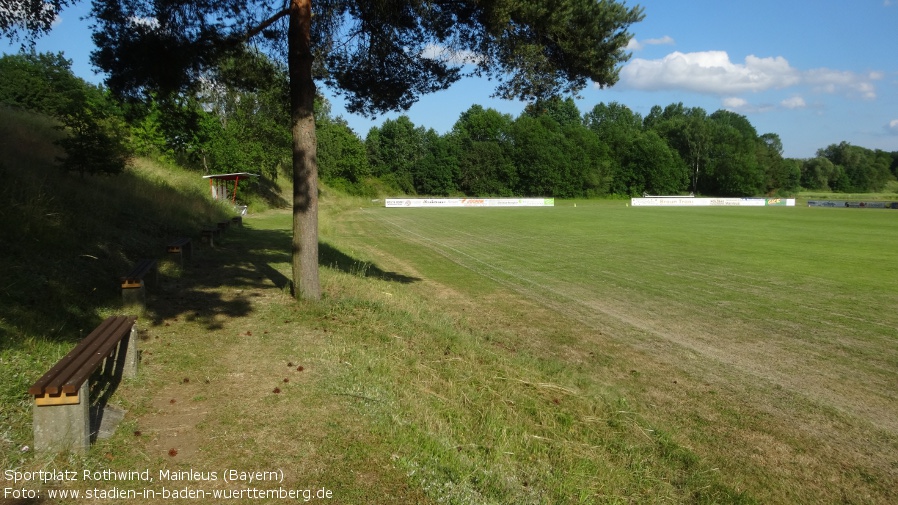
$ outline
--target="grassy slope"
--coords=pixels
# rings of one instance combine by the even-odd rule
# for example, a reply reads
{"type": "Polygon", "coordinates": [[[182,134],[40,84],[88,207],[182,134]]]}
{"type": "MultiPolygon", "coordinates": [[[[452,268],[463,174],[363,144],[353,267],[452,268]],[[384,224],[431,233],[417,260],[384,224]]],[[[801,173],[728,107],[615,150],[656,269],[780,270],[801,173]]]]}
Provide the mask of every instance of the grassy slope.
{"type": "MultiPolygon", "coordinates": [[[[895,432],[873,414],[893,408],[888,385],[893,384],[894,272],[869,269],[870,262],[893,266],[895,253],[892,213],[827,209],[700,209],[707,212],[624,208],[622,202],[538,210],[403,212],[325,194],[322,200],[322,280],[325,297],[320,303],[294,302],[284,291],[289,273],[290,213],[274,211],[247,219],[247,228],[230,233],[216,250],[201,248],[185,270],[166,269],[142,320],[143,364],[139,378],[122,385],[113,400],[129,412],[113,439],[100,441],[86,456],[62,455],[51,461],[18,449],[31,441],[27,384],[77,339],[78,331],[116,308],[116,270],[180,230],[176,216],[155,215],[172,229],[116,225],[118,210],[107,210],[84,230],[114,228],[108,236],[64,231],[92,216],[71,212],[49,235],[61,248],[43,240],[4,264],[1,365],[14,373],[0,375],[0,465],[3,469],[184,470],[284,470],[286,488],[330,488],[339,503],[617,503],[640,502],[887,503],[894,499],[895,432]],[[861,390],[862,410],[838,404],[837,381],[815,390],[808,386],[831,371],[861,390]],[[38,290],[19,273],[49,271],[59,282],[31,296],[42,303],[21,304],[14,287],[38,290]],[[83,249],[103,268],[67,278],[59,273],[83,249]],[[812,380],[788,381],[791,365],[813,373],[812,380]],[[775,363],[812,349],[811,362],[775,363]],[[88,283],[108,279],[96,292],[88,283]]],[[[28,213],[13,205],[15,222],[74,208],[44,176],[28,213]]],[[[199,200],[203,188],[186,181],[161,185],[145,165],[133,177],[140,192],[161,186],[175,195],[166,207],[199,200]]],[[[213,483],[169,482],[170,487],[233,488],[219,480],[213,483]]],[[[66,179],[85,193],[106,181],[66,179]]],[[[160,488],[163,483],[115,482],[122,489],[160,488]]],[[[118,192],[100,186],[91,199],[102,201],[118,192]]],[[[161,213],[151,202],[140,200],[141,213],[161,213]]],[[[87,489],[98,484],[81,481],[69,487],[87,489]]]]}
{"type": "Polygon", "coordinates": [[[51,143],[57,134],[51,119],[3,107],[0,113],[0,242],[3,246],[0,267],[0,364],[4,372],[0,381],[0,437],[4,463],[23,444],[14,443],[30,438],[29,400],[21,394],[35,378],[35,372],[44,369],[107,316],[119,310],[121,302],[118,278],[139,258],[161,256],[166,242],[176,236],[193,235],[202,225],[228,215],[228,211],[207,199],[199,176],[138,161],[138,168],[115,178],[84,178],[59,172],[54,165],[60,153],[51,143]]]}

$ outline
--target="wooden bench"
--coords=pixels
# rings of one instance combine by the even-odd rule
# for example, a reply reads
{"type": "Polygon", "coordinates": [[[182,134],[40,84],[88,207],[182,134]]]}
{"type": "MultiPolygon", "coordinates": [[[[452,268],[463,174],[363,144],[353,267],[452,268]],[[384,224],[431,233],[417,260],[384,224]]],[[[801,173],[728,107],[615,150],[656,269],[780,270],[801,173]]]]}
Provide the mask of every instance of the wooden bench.
{"type": "Polygon", "coordinates": [[[179,262],[183,265],[185,257],[189,260],[192,254],[192,248],[191,239],[188,237],[182,237],[174,240],[166,246],[166,250],[169,257],[177,255],[179,262]]]}
{"type": "Polygon", "coordinates": [[[144,279],[153,276],[157,275],[157,263],[155,259],[144,259],[136,263],[130,272],[125,276],[121,277],[121,284],[123,301],[125,305],[138,305],[145,308],[146,304],[146,299],[144,283],[144,279]]]}
{"type": "Polygon", "coordinates": [[[214,247],[215,239],[220,238],[221,230],[217,227],[204,227],[201,231],[201,235],[202,239],[210,245],[214,247]]]}
{"type": "Polygon", "coordinates": [[[217,223],[218,230],[225,231],[229,228],[230,224],[230,221],[224,221],[217,223]]]}
{"type": "Polygon", "coordinates": [[[103,374],[115,379],[136,376],[138,358],[136,330],[136,316],[123,315],[109,317],[81,341],[28,389],[28,393],[34,397],[33,419],[35,451],[86,450],[89,446],[91,439],[89,377],[103,365],[103,374]]]}
{"type": "Polygon", "coordinates": [[[238,226],[241,227],[243,226],[242,221],[242,216],[235,216],[231,218],[232,223],[233,223],[238,226]]]}

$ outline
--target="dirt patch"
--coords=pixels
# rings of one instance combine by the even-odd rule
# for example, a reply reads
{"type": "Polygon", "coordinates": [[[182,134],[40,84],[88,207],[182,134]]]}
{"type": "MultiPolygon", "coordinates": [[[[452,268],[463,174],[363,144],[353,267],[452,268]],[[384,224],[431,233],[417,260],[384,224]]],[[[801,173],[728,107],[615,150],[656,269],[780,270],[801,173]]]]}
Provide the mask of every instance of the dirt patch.
{"type": "Polygon", "coordinates": [[[147,449],[154,456],[168,458],[177,463],[189,463],[197,460],[197,454],[206,443],[208,436],[203,434],[198,427],[209,415],[209,404],[193,400],[197,394],[197,387],[183,386],[172,386],[161,389],[151,402],[152,411],[140,417],[140,435],[147,438],[147,449]]]}

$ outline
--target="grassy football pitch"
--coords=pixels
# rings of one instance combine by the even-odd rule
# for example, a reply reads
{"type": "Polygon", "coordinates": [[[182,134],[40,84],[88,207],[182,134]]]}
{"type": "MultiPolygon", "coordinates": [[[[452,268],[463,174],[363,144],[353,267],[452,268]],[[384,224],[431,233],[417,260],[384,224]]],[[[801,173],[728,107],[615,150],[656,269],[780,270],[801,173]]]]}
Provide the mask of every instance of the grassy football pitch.
{"type": "Polygon", "coordinates": [[[600,360],[607,366],[593,369],[591,379],[621,393],[649,423],[656,423],[726,476],[724,480],[764,501],[820,499],[878,500],[896,497],[890,487],[898,475],[898,222],[898,212],[886,210],[791,208],[631,208],[620,202],[560,202],[555,208],[481,209],[361,209],[332,224],[328,238],[383,268],[406,272],[448,290],[464,293],[483,311],[515,313],[514,300],[526,300],[510,323],[532,353],[559,367],[583,367],[585,362],[600,360]]]}

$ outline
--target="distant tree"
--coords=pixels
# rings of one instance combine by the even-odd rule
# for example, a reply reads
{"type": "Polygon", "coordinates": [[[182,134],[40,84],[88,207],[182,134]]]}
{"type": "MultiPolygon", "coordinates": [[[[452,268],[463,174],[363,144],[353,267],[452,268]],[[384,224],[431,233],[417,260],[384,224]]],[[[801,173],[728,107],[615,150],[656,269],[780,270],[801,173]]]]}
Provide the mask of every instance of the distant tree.
{"type": "Polygon", "coordinates": [[[679,194],[687,189],[689,182],[689,173],[685,164],[675,150],[671,149],[665,141],[654,131],[649,130],[640,134],[631,146],[627,162],[641,169],[645,186],[644,191],[651,194],[662,195],[672,195],[679,194]]]}
{"type": "Polygon", "coordinates": [[[422,137],[423,156],[414,169],[413,174],[415,189],[418,194],[441,196],[447,196],[458,191],[455,182],[458,171],[458,153],[454,149],[449,136],[440,136],[434,129],[428,129],[422,137]]]}
{"type": "Polygon", "coordinates": [[[390,119],[385,121],[379,128],[372,128],[366,140],[370,164],[373,174],[405,194],[415,194],[414,174],[417,166],[424,156],[424,129],[416,126],[405,114],[394,120],[390,119]]]}
{"type": "Polygon", "coordinates": [[[518,188],[518,174],[512,155],[511,131],[513,120],[511,116],[490,108],[486,109],[479,105],[474,105],[460,115],[453,127],[450,137],[458,161],[457,182],[458,189],[470,196],[512,196],[518,188]]]}
{"type": "Polygon", "coordinates": [[[894,177],[898,178],[898,151],[890,152],[891,161],[890,166],[890,170],[894,177]]]}
{"type": "Polygon", "coordinates": [[[711,133],[709,119],[705,110],[699,107],[687,108],[681,103],[671,104],[662,109],[660,106],[654,106],[644,122],[645,128],[655,131],[674,149],[678,152],[680,157],[689,167],[691,183],[690,190],[695,193],[699,192],[699,178],[704,176],[708,166],[711,146],[711,133]]]}
{"type": "Polygon", "coordinates": [[[842,142],[838,144],[832,144],[818,151],[817,156],[826,158],[835,166],[841,168],[844,173],[844,179],[837,184],[838,188],[833,190],[859,192],[880,191],[893,176],[890,171],[890,155],[884,151],[875,151],[865,148],[852,145],[846,142],[842,142]]]}
{"type": "Polygon", "coordinates": [[[824,157],[818,157],[820,156],[803,161],[801,168],[801,174],[800,183],[803,188],[814,190],[829,190],[832,177],[836,170],[831,161],[824,157]]]}
{"type": "Polygon", "coordinates": [[[53,116],[57,116],[70,109],[70,102],[79,98],[88,84],[74,75],[71,69],[71,60],[67,60],[62,53],[47,53],[21,52],[14,55],[3,55],[0,59],[0,102],[21,107],[53,116]]]}
{"type": "Polygon", "coordinates": [[[780,162],[784,165],[779,173],[779,189],[778,193],[784,196],[792,195],[801,189],[801,168],[802,164],[801,160],[786,158],[780,162]]]}
{"type": "Polygon", "coordinates": [[[147,157],[174,161],[174,152],[168,147],[166,132],[163,127],[163,120],[162,111],[156,101],[151,101],[137,114],[132,114],[129,123],[131,127],[132,144],[136,155],[147,157]]]}
{"type": "Polygon", "coordinates": [[[563,130],[559,124],[549,116],[545,115],[535,117],[523,114],[514,121],[512,128],[512,137],[514,161],[517,171],[519,193],[526,196],[569,197],[574,195],[574,171],[571,165],[571,159],[565,149],[566,144],[563,130]]]}
{"type": "Polygon", "coordinates": [[[128,126],[118,115],[108,113],[103,106],[92,101],[89,101],[62,114],[60,120],[64,126],[60,128],[68,134],[55,142],[65,149],[65,156],[60,159],[60,166],[67,171],[78,172],[83,178],[85,174],[98,175],[116,175],[122,173],[131,162],[132,154],[128,139],[128,126]]]}
{"type": "Polygon", "coordinates": [[[640,115],[634,112],[626,106],[617,102],[611,102],[610,104],[600,103],[584,115],[584,125],[592,131],[604,142],[608,145],[613,152],[617,153],[642,130],[642,119],[640,115]]]}
{"type": "Polygon", "coordinates": [[[758,135],[755,129],[744,116],[728,111],[720,110],[710,115],[710,138],[711,146],[709,154],[708,179],[705,180],[705,186],[698,186],[707,194],[714,194],[722,196],[750,196],[763,194],[765,189],[765,175],[758,163],[756,153],[758,135]]]}
{"type": "Polygon", "coordinates": [[[59,160],[62,169],[79,173],[82,177],[86,174],[95,175],[116,175],[124,171],[130,163],[133,155],[129,140],[129,130],[120,113],[101,90],[87,86],[79,92],[72,95],[66,107],[56,113],[62,124],[61,128],[67,135],[55,142],[65,150],[65,156],[59,160]]]}
{"type": "MultiPolygon", "coordinates": [[[[658,194],[676,194],[685,190],[688,184],[688,175],[687,168],[677,152],[654,130],[643,131],[643,119],[626,106],[613,102],[607,105],[602,103],[597,105],[585,115],[585,123],[611,149],[612,169],[609,191],[616,194],[633,196],[645,193],[658,194]]],[[[664,124],[669,126],[674,123],[669,118],[664,124]]]]}
{"type": "Polygon", "coordinates": [[[54,117],[61,123],[60,129],[67,134],[56,142],[65,150],[65,156],[60,158],[60,165],[64,170],[78,172],[82,177],[86,174],[117,174],[125,170],[132,156],[128,128],[120,111],[104,90],[75,76],[71,70],[71,62],[61,54],[27,52],[14,55],[6,55],[0,58],[0,102],[25,108],[54,117]]]}
{"type": "Polygon", "coordinates": [[[201,85],[203,76],[224,58],[245,51],[245,42],[252,39],[287,61],[290,81],[294,192],[293,275],[296,296],[320,298],[317,251],[317,173],[314,111],[315,79],[321,79],[344,94],[351,111],[369,114],[408,107],[422,94],[444,89],[467,73],[498,78],[497,96],[530,100],[577,92],[591,82],[607,87],[618,80],[618,65],[629,57],[625,49],[631,37],[626,28],[642,19],[641,7],[629,8],[615,1],[559,0],[544,2],[509,0],[410,1],[384,0],[338,0],[315,3],[311,0],[289,0],[281,11],[260,0],[233,0],[225,2],[199,2],[183,0],[93,0],[96,50],[92,60],[110,75],[106,83],[118,94],[136,97],[148,90],[184,92],[201,85]]]}
{"type": "Polygon", "coordinates": [[[624,195],[637,195],[645,191],[645,185],[639,176],[628,172],[634,167],[626,163],[625,159],[632,143],[642,132],[642,117],[625,105],[615,102],[609,104],[599,103],[583,116],[584,125],[600,139],[602,143],[608,147],[608,191],[615,194],[624,195]]]}
{"type": "Polygon", "coordinates": [[[563,98],[556,96],[545,99],[541,99],[525,107],[524,113],[532,117],[537,117],[545,115],[551,118],[563,127],[582,124],[582,117],[572,97],[563,98]]]}
{"type": "Polygon", "coordinates": [[[198,153],[210,157],[209,167],[217,172],[235,172],[248,171],[259,174],[268,179],[275,179],[280,169],[289,165],[289,153],[291,146],[289,96],[289,83],[286,68],[257,51],[247,51],[223,60],[203,87],[197,98],[203,110],[218,120],[219,126],[202,124],[206,127],[199,134],[190,135],[189,129],[179,136],[188,142],[180,150],[195,160],[198,153]],[[206,147],[214,141],[226,148],[220,151],[206,147]],[[224,156],[225,150],[230,155],[224,156]]]}
{"type": "Polygon", "coordinates": [[[798,189],[800,182],[800,170],[797,164],[788,162],[782,157],[783,149],[782,141],[778,135],[773,133],[765,133],[758,138],[758,148],[756,152],[756,157],[760,166],[764,169],[766,177],[766,194],[790,194],[798,189]]]}
{"type": "Polygon", "coordinates": [[[579,122],[562,128],[564,143],[563,149],[571,167],[571,196],[584,197],[596,197],[608,194],[612,175],[611,153],[607,145],[601,141],[597,135],[579,122]]]}
{"type": "MultiPolygon", "coordinates": [[[[371,171],[365,145],[344,121],[318,116],[317,121],[318,153],[319,169],[322,179],[338,186],[351,185],[357,185],[371,175],[371,171]]],[[[351,191],[350,187],[345,188],[351,191]]]]}

